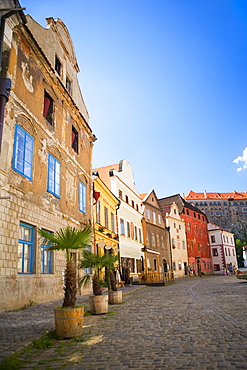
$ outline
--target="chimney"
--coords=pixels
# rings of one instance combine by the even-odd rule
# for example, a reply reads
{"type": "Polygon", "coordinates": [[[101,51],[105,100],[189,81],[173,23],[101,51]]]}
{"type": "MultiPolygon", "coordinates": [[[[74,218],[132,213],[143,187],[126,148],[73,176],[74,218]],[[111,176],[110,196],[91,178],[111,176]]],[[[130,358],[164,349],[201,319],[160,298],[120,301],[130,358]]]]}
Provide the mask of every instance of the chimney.
{"type": "Polygon", "coordinates": [[[204,198],[207,198],[206,190],[204,190],[204,198]]]}

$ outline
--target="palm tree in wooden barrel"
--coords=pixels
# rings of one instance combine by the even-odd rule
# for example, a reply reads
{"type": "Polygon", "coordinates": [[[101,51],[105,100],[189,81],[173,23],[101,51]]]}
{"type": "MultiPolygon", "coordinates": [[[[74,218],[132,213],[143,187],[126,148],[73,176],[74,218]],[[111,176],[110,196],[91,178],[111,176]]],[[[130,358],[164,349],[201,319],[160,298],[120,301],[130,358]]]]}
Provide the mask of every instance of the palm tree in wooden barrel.
{"type": "Polygon", "coordinates": [[[91,269],[92,273],[84,275],[80,283],[84,286],[89,286],[92,282],[93,295],[89,297],[90,307],[90,311],[94,314],[102,314],[108,312],[108,294],[102,295],[102,287],[100,281],[100,271],[104,268],[109,266],[109,260],[107,254],[100,256],[88,250],[84,250],[82,255],[83,257],[79,264],[79,268],[87,269],[91,269]]]}
{"type": "Polygon", "coordinates": [[[75,228],[68,226],[64,228],[61,228],[53,234],[43,229],[37,230],[43,239],[42,244],[48,246],[48,250],[60,250],[65,252],[66,260],[66,264],[64,282],[64,297],[62,307],[58,308],[54,310],[55,318],[56,332],[58,339],[69,338],[79,336],[82,334],[82,328],[84,311],[84,307],[75,307],[76,303],[77,284],[76,273],[76,267],[73,258],[73,251],[84,249],[91,244],[93,234],[91,227],[88,225],[81,229],[75,228]]]}
{"type": "Polygon", "coordinates": [[[109,292],[109,303],[112,304],[117,304],[122,303],[122,291],[117,289],[117,282],[115,274],[116,272],[116,262],[118,261],[119,257],[118,255],[114,255],[108,252],[104,254],[105,258],[105,264],[108,269],[109,269],[110,283],[111,290],[109,292]]]}

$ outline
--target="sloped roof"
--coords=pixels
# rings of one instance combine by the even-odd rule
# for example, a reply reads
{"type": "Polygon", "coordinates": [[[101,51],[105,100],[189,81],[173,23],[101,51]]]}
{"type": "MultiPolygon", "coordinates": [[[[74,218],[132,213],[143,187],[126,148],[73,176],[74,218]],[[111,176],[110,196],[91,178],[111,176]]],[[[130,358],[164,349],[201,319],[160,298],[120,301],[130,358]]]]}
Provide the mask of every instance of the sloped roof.
{"type": "Polygon", "coordinates": [[[100,177],[98,174],[97,178],[95,175],[95,179],[94,182],[97,182],[98,180],[99,183],[105,190],[106,191],[110,193],[112,197],[114,197],[117,201],[119,204],[119,200],[116,196],[111,190],[100,177]]]}
{"type": "Polygon", "coordinates": [[[208,231],[212,231],[219,230],[224,231],[233,235],[235,234],[231,232],[212,222],[208,222],[208,231]],[[218,228],[212,229],[214,228],[210,228],[210,225],[212,225],[216,227],[218,228]]]}
{"type": "Polygon", "coordinates": [[[158,199],[158,204],[159,202],[160,207],[172,205],[171,204],[174,202],[177,204],[179,212],[180,213],[182,212],[184,205],[182,201],[182,196],[181,198],[180,194],[174,194],[176,195],[169,196],[164,198],[158,199]]]}
{"type": "MultiPolygon", "coordinates": [[[[26,15],[27,22],[26,25],[36,42],[53,69],[56,53],[64,64],[66,60],[66,70],[69,71],[69,75],[72,80],[73,87],[72,91],[68,93],[75,104],[78,108],[86,123],[87,127],[91,130],[89,123],[89,116],[81,91],[77,76],[79,69],[73,44],[71,37],[67,28],[63,21],[59,19],[55,19],[52,17],[46,18],[47,26],[45,29],[29,15],[26,15]]],[[[61,82],[63,79],[58,79],[62,84],[64,86],[65,81],[61,82]]]]}
{"type": "Polygon", "coordinates": [[[209,192],[198,193],[194,192],[191,190],[187,195],[186,193],[185,199],[190,199],[194,200],[199,199],[231,199],[229,198],[238,199],[247,199],[247,192],[239,192],[235,191],[227,193],[209,192]]]}
{"type": "Polygon", "coordinates": [[[112,165],[105,166],[103,167],[95,168],[91,171],[94,172],[98,172],[99,175],[103,182],[110,188],[111,188],[110,183],[109,171],[112,170],[118,171],[119,165],[120,164],[114,164],[112,165]]]}
{"type": "Polygon", "coordinates": [[[198,208],[189,203],[180,196],[180,194],[178,194],[171,196],[163,198],[162,198],[158,200],[160,207],[171,205],[174,201],[177,204],[179,212],[179,214],[182,213],[184,207],[188,208],[194,211],[204,215],[206,218],[206,215],[198,208]]]}
{"type": "Polygon", "coordinates": [[[161,211],[160,207],[156,193],[154,189],[150,189],[148,193],[144,193],[140,195],[141,200],[144,205],[148,204],[160,210],[161,211]]]}
{"type": "Polygon", "coordinates": [[[96,168],[91,171],[96,172],[98,172],[101,178],[109,188],[111,185],[111,179],[114,177],[118,178],[120,182],[126,186],[132,193],[140,199],[140,195],[137,190],[136,187],[132,168],[129,162],[125,159],[121,160],[120,160],[118,164],[109,165],[102,167],[96,168]],[[115,171],[112,174],[111,171],[115,171]]]}

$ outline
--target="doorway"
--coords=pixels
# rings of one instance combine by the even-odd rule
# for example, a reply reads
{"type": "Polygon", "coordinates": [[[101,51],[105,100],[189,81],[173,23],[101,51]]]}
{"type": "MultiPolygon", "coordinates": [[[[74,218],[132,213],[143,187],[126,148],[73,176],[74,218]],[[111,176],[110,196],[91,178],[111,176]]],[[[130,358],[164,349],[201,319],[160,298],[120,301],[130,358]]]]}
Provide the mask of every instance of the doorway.
{"type": "Polygon", "coordinates": [[[163,259],[163,269],[165,273],[169,271],[168,270],[167,263],[165,259],[163,259]]]}

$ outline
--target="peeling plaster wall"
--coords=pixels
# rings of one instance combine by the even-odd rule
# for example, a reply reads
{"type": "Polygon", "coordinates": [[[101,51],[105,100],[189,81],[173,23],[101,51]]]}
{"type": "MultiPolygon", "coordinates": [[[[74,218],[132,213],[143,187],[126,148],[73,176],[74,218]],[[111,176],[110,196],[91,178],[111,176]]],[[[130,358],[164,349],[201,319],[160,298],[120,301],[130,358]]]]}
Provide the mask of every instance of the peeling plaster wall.
{"type": "MultiPolygon", "coordinates": [[[[0,301],[0,311],[18,308],[32,300],[42,302],[61,298],[63,294],[63,273],[65,266],[65,258],[63,252],[54,252],[53,274],[41,274],[41,256],[40,241],[36,229],[43,228],[52,232],[60,228],[68,225],[80,228],[92,221],[91,190],[92,190],[91,173],[92,149],[95,138],[88,124],[88,115],[80,93],[76,75],[77,68],[74,50],[69,49],[74,57],[66,60],[66,65],[73,80],[74,91],[73,99],[59,79],[54,70],[54,60],[51,67],[52,57],[46,54],[47,49],[42,49],[32,36],[39,34],[39,39],[45,41],[46,34],[40,32],[41,27],[28,16],[28,25],[19,25],[13,29],[9,59],[7,67],[7,75],[12,81],[12,88],[9,101],[6,106],[3,134],[2,150],[0,154],[0,197],[11,196],[11,199],[0,199],[0,295],[5,298],[0,301]],[[22,127],[28,134],[34,138],[34,151],[32,171],[32,181],[12,169],[14,139],[16,124],[22,127]],[[20,222],[33,226],[35,231],[34,242],[35,252],[32,274],[18,274],[18,236],[20,222]],[[60,199],[47,191],[48,153],[52,154],[61,164],[60,185],[61,192],[60,199]],[[44,89],[48,92],[54,100],[54,124],[52,125],[43,117],[44,89]],[[87,201],[86,215],[79,211],[78,198],[78,181],[84,182],[87,189],[86,197],[87,201]],[[77,154],[71,146],[72,125],[77,128],[79,139],[79,148],[77,154]]],[[[64,48],[60,44],[68,45],[68,33],[61,34],[54,26],[49,32],[53,47],[60,58],[64,58],[64,48]]],[[[60,26],[67,30],[63,23],[59,21],[60,26]]]]}
{"type": "Polygon", "coordinates": [[[44,28],[35,21],[31,16],[27,15],[27,26],[31,31],[33,36],[46,56],[51,66],[54,66],[55,55],[58,55],[62,64],[62,75],[61,80],[65,85],[66,77],[66,73],[73,81],[72,92],[72,96],[79,109],[87,122],[89,118],[85,104],[82,97],[77,77],[77,73],[79,72],[79,68],[77,62],[72,41],[68,31],[64,23],[59,19],[47,18],[47,28],[44,28]]]}

